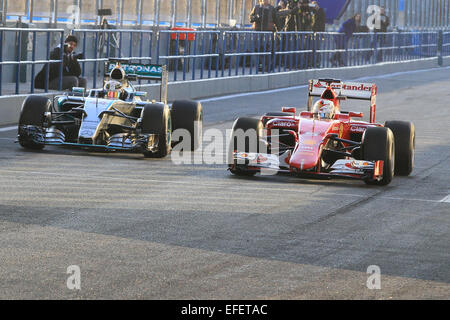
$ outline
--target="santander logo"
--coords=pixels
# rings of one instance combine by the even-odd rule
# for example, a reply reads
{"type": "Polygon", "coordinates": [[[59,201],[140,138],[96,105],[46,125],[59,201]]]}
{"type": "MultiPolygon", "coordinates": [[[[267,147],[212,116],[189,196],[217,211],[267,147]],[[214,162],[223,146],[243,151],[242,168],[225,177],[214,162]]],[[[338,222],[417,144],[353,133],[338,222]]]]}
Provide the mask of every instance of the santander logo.
{"type": "Polygon", "coordinates": [[[365,84],[358,85],[360,86],[354,85],[348,85],[344,84],[343,87],[344,90],[362,91],[370,91],[373,89],[370,87],[363,85],[365,84]]]}
{"type": "MultiPolygon", "coordinates": [[[[343,83],[342,85],[342,89],[344,90],[357,91],[371,91],[372,89],[372,87],[371,86],[367,86],[364,84],[353,84],[351,85],[343,83]]],[[[316,88],[326,88],[325,84],[324,86],[319,80],[314,86],[316,88]]],[[[337,84],[333,84],[330,86],[334,89],[340,89],[341,87],[341,85],[337,84]]]]}

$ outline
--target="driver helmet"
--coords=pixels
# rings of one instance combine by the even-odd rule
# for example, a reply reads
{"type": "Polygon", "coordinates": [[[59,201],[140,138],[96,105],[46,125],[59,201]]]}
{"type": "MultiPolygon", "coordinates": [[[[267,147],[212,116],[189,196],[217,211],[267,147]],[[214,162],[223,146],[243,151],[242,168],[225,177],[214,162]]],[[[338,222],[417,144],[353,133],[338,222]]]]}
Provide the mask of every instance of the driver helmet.
{"type": "Polygon", "coordinates": [[[120,96],[122,92],[122,83],[118,81],[114,80],[110,80],[105,83],[104,88],[107,98],[114,99],[118,99],[120,96]]]}
{"type": "Polygon", "coordinates": [[[321,99],[314,104],[313,110],[313,114],[317,115],[321,119],[333,119],[335,115],[335,107],[333,102],[329,100],[321,99]]]}

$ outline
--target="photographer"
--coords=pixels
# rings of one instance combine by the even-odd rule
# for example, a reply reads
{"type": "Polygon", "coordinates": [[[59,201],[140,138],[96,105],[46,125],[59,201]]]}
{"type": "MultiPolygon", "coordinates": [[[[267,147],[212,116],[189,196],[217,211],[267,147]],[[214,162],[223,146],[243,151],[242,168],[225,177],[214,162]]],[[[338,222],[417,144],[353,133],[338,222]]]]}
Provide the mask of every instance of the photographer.
{"type": "Polygon", "coordinates": [[[285,31],[299,31],[298,26],[299,17],[298,13],[299,9],[299,0],[288,0],[287,9],[289,13],[286,18],[285,29],[285,31]]]}
{"type": "Polygon", "coordinates": [[[299,23],[299,31],[312,31],[314,22],[313,8],[309,5],[309,0],[302,0],[301,3],[299,10],[299,14],[300,18],[299,23]]]}
{"type": "Polygon", "coordinates": [[[274,7],[269,3],[269,0],[260,0],[258,4],[254,7],[250,15],[250,22],[253,23],[253,30],[258,31],[269,31],[273,32],[274,30],[276,19],[276,11],[274,7]]]}
{"type": "MultiPolygon", "coordinates": [[[[81,68],[78,60],[83,58],[83,54],[76,54],[74,50],[75,50],[78,44],[78,40],[74,35],[70,35],[65,39],[63,57],[63,67],[62,90],[72,89],[74,87],[81,87],[86,88],[87,84],[87,79],[80,77],[81,73],[81,68]]],[[[50,63],[48,82],[48,89],[55,90],[59,90],[60,71],[61,63],[58,62],[54,63],[50,63]]],[[[47,65],[45,65],[40,72],[35,76],[35,89],[45,89],[45,81],[47,69],[47,65]]],[[[50,54],[50,60],[60,60],[61,56],[61,47],[59,44],[50,54]]]]}
{"type": "Polygon", "coordinates": [[[281,0],[276,8],[276,30],[277,32],[284,31],[285,29],[286,16],[288,15],[287,5],[287,1],[285,0],[281,0]]]}
{"type": "Polygon", "coordinates": [[[289,13],[286,19],[286,31],[312,31],[313,22],[313,13],[312,9],[309,4],[309,0],[288,0],[288,7],[289,13]]]}

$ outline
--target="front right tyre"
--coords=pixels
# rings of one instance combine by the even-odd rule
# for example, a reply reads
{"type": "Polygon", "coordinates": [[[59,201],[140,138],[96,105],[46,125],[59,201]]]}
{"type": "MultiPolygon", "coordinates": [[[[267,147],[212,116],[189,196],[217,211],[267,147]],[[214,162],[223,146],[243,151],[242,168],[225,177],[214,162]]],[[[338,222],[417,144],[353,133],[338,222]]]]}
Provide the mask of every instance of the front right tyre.
{"type": "Polygon", "coordinates": [[[395,174],[402,176],[409,176],[413,170],[414,166],[415,154],[415,128],[414,124],[410,122],[400,121],[388,121],[385,123],[385,127],[390,128],[393,133],[395,141],[395,153],[396,157],[395,164],[395,174]]]}
{"type": "Polygon", "coordinates": [[[383,178],[380,180],[375,180],[372,178],[365,179],[366,184],[373,185],[385,186],[391,183],[395,172],[395,142],[393,133],[389,128],[381,127],[372,127],[367,129],[363,135],[362,142],[362,154],[364,160],[373,161],[383,161],[383,178]]]}

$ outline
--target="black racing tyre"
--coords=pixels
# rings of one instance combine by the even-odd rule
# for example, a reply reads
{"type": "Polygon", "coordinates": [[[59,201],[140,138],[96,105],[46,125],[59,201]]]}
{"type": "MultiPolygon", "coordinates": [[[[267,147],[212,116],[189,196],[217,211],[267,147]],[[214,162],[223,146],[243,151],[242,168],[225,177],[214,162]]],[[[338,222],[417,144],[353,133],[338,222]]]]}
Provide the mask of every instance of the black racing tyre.
{"type": "Polygon", "coordinates": [[[410,122],[400,121],[387,121],[384,126],[391,129],[394,135],[395,143],[395,174],[403,176],[409,176],[413,170],[414,166],[415,154],[415,128],[414,124],[410,122]]]}
{"type": "Polygon", "coordinates": [[[238,152],[255,153],[259,153],[261,149],[261,144],[260,140],[263,135],[263,125],[260,119],[241,117],[234,122],[232,129],[232,133],[228,150],[228,158],[229,168],[232,173],[236,175],[247,176],[254,176],[257,172],[253,170],[246,170],[246,164],[238,164],[233,158],[234,151],[238,152]],[[248,136],[240,136],[238,132],[251,134],[253,139],[248,136]],[[238,139],[242,139],[243,137],[246,141],[238,141],[238,139]]]}
{"type": "Polygon", "coordinates": [[[44,120],[44,114],[51,111],[51,100],[46,97],[40,96],[28,96],[24,101],[20,113],[18,131],[18,139],[21,146],[27,149],[40,150],[44,149],[44,144],[38,144],[31,140],[26,137],[21,129],[22,126],[34,126],[39,128],[43,130],[44,120]]]}
{"type": "MultiPolygon", "coordinates": [[[[171,110],[172,122],[173,126],[173,130],[181,129],[185,129],[189,132],[191,139],[191,151],[196,151],[201,145],[203,132],[203,115],[202,106],[200,102],[193,101],[187,100],[179,100],[173,102],[171,110]],[[198,126],[197,130],[195,130],[195,124],[199,125],[198,126]]],[[[172,146],[174,146],[181,141],[176,142],[172,141],[172,146]]]]}
{"type": "MultiPolygon", "coordinates": [[[[271,117],[277,117],[284,116],[282,117],[288,116],[292,117],[292,113],[278,112],[270,112],[265,114],[264,115],[264,116],[271,117]]],[[[266,125],[269,120],[267,119],[266,118],[263,122],[264,128],[266,125]]]]}
{"type": "Polygon", "coordinates": [[[144,157],[160,158],[164,158],[170,153],[171,149],[171,128],[172,126],[170,112],[168,106],[164,104],[158,103],[153,104],[146,104],[142,110],[141,117],[141,126],[142,134],[157,134],[159,138],[158,149],[156,152],[144,151],[144,157]]]}
{"type": "Polygon", "coordinates": [[[362,154],[364,160],[373,161],[377,161],[381,160],[384,161],[383,170],[383,176],[382,180],[378,181],[369,178],[364,181],[368,184],[384,186],[389,184],[392,180],[395,170],[395,142],[393,134],[389,128],[379,127],[370,127],[364,132],[362,140],[362,154]]]}

